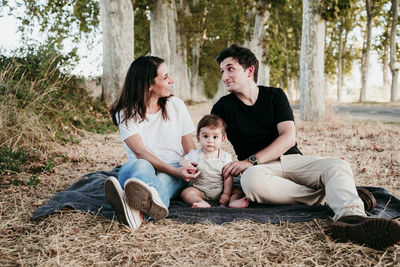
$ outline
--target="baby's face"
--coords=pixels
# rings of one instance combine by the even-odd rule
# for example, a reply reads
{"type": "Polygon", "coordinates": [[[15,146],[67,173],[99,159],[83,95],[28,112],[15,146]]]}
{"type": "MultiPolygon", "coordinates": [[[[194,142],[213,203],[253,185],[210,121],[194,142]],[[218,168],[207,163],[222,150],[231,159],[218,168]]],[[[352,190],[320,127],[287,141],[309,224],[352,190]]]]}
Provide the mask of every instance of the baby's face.
{"type": "Polygon", "coordinates": [[[220,148],[222,144],[225,139],[220,128],[212,128],[204,127],[200,129],[200,132],[198,136],[198,140],[201,146],[205,152],[212,152],[220,148]]]}

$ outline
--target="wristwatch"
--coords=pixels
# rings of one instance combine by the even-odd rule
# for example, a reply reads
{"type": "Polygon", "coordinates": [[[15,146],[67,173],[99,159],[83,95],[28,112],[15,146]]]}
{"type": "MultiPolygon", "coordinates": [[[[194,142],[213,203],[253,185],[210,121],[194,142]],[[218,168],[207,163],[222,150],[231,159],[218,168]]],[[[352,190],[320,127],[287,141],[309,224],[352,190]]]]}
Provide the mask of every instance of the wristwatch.
{"type": "Polygon", "coordinates": [[[254,165],[258,165],[259,163],[259,161],[255,155],[251,155],[248,159],[250,163],[252,163],[254,165]]]}

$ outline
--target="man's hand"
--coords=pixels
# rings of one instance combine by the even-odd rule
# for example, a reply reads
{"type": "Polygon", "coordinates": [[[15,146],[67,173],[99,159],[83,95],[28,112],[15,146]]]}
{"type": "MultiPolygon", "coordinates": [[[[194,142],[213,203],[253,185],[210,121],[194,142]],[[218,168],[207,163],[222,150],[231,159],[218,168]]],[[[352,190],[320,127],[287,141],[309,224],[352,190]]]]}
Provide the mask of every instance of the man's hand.
{"type": "Polygon", "coordinates": [[[223,193],[220,198],[219,203],[225,205],[229,202],[230,196],[229,194],[223,193]]]}
{"type": "Polygon", "coordinates": [[[241,161],[237,161],[231,162],[224,166],[222,173],[223,177],[225,178],[229,176],[230,175],[234,176],[238,176],[240,174],[245,170],[250,167],[254,165],[247,160],[243,160],[241,161]]]}

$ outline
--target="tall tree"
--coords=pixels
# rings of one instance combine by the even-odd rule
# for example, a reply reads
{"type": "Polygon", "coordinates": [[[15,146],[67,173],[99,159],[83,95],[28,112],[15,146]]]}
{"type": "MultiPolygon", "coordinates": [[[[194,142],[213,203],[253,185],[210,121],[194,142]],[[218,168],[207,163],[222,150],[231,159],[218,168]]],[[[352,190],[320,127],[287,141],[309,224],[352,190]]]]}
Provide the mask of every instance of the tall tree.
{"type": "Polygon", "coordinates": [[[302,36],[300,62],[300,86],[301,94],[300,111],[302,120],[311,121],[325,118],[325,103],[324,80],[324,48],[325,26],[325,22],[318,10],[318,6],[311,0],[303,0],[302,36]]]}
{"type": "Polygon", "coordinates": [[[366,24],[364,41],[363,46],[362,55],[361,78],[361,86],[360,93],[359,102],[366,102],[367,90],[368,77],[369,63],[371,45],[373,21],[375,15],[376,9],[376,0],[365,0],[365,6],[367,14],[367,20],[366,24]]]}
{"type": "Polygon", "coordinates": [[[103,100],[110,104],[115,99],[116,95],[121,88],[123,84],[124,77],[131,61],[132,61],[134,49],[133,45],[133,10],[131,0],[112,0],[108,1],[86,0],[88,1],[76,0],[42,1],[25,0],[20,3],[26,8],[26,16],[21,17],[22,24],[21,31],[28,30],[35,26],[34,22],[37,21],[40,26],[40,30],[47,34],[49,41],[62,48],[63,42],[66,38],[73,38],[76,42],[80,41],[82,36],[97,33],[99,22],[99,13],[101,8],[101,24],[103,32],[103,70],[102,85],[103,89],[102,96],[103,100]]]}
{"type": "Polygon", "coordinates": [[[244,41],[244,46],[248,48],[253,51],[259,61],[258,84],[268,86],[270,82],[269,79],[269,75],[270,67],[266,61],[265,46],[265,38],[266,34],[265,23],[269,19],[271,4],[264,0],[260,0],[256,1],[251,1],[250,9],[247,11],[248,23],[246,30],[246,37],[244,41]]]}
{"type": "Polygon", "coordinates": [[[216,99],[226,94],[227,92],[226,88],[221,79],[221,75],[218,64],[216,64],[215,58],[221,50],[234,43],[242,44],[244,41],[247,23],[246,13],[249,5],[247,0],[233,0],[229,2],[225,0],[214,0],[212,5],[208,12],[207,29],[207,38],[204,44],[201,56],[200,67],[200,72],[204,78],[205,90],[208,97],[216,99]]]}
{"type": "Polygon", "coordinates": [[[152,55],[159,56],[165,60],[169,68],[171,74],[174,79],[174,94],[184,100],[190,99],[190,85],[186,60],[187,53],[181,38],[178,22],[176,0],[153,0],[151,6],[150,32],[151,50],[152,55]]]}
{"type": "Polygon", "coordinates": [[[133,37],[134,28],[133,24],[134,20],[134,15],[131,0],[100,0],[100,6],[101,22],[103,41],[103,64],[102,87],[102,98],[106,103],[110,104],[114,102],[120,90],[122,89],[127,71],[134,56],[134,35],[133,37]]]}
{"type": "Polygon", "coordinates": [[[132,2],[134,10],[134,52],[135,58],[141,56],[150,55],[151,51],[150,36],[150,25],[149,8],[147,0],[134,0],[132,2]]]}
{"type": "Polygon", "coordinates": [[[338,102],[342,102],[343,98],[342,88],[343,82],[343,58],[344,42],[343,38],[344,28],[344,17],[340,17],[339,22],[338,33],[339,37],[338,44],[339,45],[338,50],[337,72],[337,100],[338,102]]]}
{"type": "Polygon", "coordinates": [[[383,87],[388,89],[390,81],[388,70],[390,69],[389,64],[389,60],[390,42],[389,31],[390,27],[389,26],[391,22],[391,18],[387,23],[385,28],[385,32],[383,37],[384,39],[384,44],[383,42],[384,47],[383,52],[382,63],[383,83],[383,87]]]}
{"type": "Polygon", "coordinates": [[[32,31],[34,27],[39,27],[40,32],[45,32],[51,42],[57,44],[59,48],[61,48],[65,39],[70,38],[77,42],[84,36],[88,37],[88,35],[97,29],[99,24],[99,1],[95,0],[89,0],[85,1],[79,0],[40,1],[27,0],[18,1],[18,6],[22,6],[27,10],[25,15],[16,17],[21,20],[22,26],[18,29],[23,33],[22,38],[27,36],[26,32],[32,31]]]}
{"type": "Polygon", "coordinates": [[[392,75],[391,94],[391,101],[395,101],[399,99],[398,86],[398,77],[399,67],[397,62],[396,61],[396,53],[397,51],[396,46],[397,26],[398,18],[399,0],[392,0],[392,23],[390,37],[390,67],[392,75]]]}
{"type": "Polygon", "coordinates": [[[201,54],[205,41],[206,43],[208,29],[207,28],[210,17],[208,16],[210,8],[212,8],[212,1],[208,0],[203,1],[195,0],[191,0],[187,1],[181,1],[181,7],[178,13],[178,21],[180,25],[186,25],[180,28],[180,33],[187,52],[187,62],[189,70],[190,92],[191,99],[198,101],[206,100],[204,89],[204,82],[200,72],[200,66],[201,54]]]}
{"type": "Polygon", "coordinates": [[[390,31],[392,22],[392,18],[391,1],[386,0],[376,1],[375,7],[375,11],[374,24],[373,31],[375,35],[371,44],[371,49],[377,52],[379,61],[380,61],[382,68],[382,77],[383,87],[379,88],[382,94],[390,93],[390,83],[391,77],[389,64],[390,42],[390,31]]]}
{"type": "Polygon", "coordinates": [[[298,7],[302,5],[302,0],[292,1],[273,1],[271,5],[270,17],[267,22],[266,29],[266,49],[269,64],[271,68],[270,77],[270,84],[273,86],[278,86],[287,91],[288,99],[293,100],[298,99],[299,81],[299,61],[300,55],[301,33],[302,9],[298,7]]]}
{"type": "Polygon", "coordinates": [[[322,14],[327,21],[326,33],[327,32],[325,55],[325,72],[327,79],[336,76],[337,88],[337,99],[340,103],[343,99],[343,76],[352,70],[352,64],[355,57],[351,45],[348,47],[348,40],[349,32],[355,28],[356,24],[356,19],[358,15],[357,8],[355,0],[349,1],[330,1],[329,5],[324,7],[322,14]]]}
{"type": "Polygon", "coordinates": [[[384,90],[390,87],[390,73],[389,75],[390,69],[389,64],[390,42],[390,32],[392,21],[392,10],[388,12],[384,10],[379,14],[377,23],[380,27],[384,29],[384,32],[378,37],[379,39],[375,49],[380,57],[382,64],[382,72],[383,86],[384,90]]]}

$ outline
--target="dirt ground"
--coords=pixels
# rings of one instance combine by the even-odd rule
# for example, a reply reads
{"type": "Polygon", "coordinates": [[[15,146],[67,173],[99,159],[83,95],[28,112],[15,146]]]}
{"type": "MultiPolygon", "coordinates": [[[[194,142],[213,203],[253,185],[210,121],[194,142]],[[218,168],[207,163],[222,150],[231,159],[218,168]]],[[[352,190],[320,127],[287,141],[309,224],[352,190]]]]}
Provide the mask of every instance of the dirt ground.
{"type": "MultiPolygon", "coordinates": [[[[39,177],[41,183],[35,188],[21,186],[1,188],[0,205],[0,266],[89,266],[93,265],[108,266],[120,265],[157,266],[191,266],[280,265],[379,266],[400,266],[400,244],[383,251],[378,251],[349,243],[335,243],[327,239],[322,230],[330,220],[317,220],[301,223],[262,224],[246,221],[218,225],[208,224],[183,224],[167,219],[156,223],[152,222],[143,225],[135,231],[99,215],[77,211],[61,211],[37,222],[30,220],[36,208],[45,203],[57,192],[65,189],[85,174],[101,170],[110,170],[126,160],[125,152],[118,133],[103,135],[87,134],[77,143],[62,146],[55,144],[49,153],[60,153],[66,155],[66,161],[59,163],[54,170],[39,177]]],[[[328,122],[314,123],[300,121],[296,110],[296,121],[298,146],[305,155],[318,155],[328,157],[340,157],[348,161],[353,168],[357,185],[367,185],[384,187],[400,199],[400,124],[370,121],[357,121],[345,116],[329,115],[328,122]]],[[[210,111],[211,103],[194,104],[188,107],[195,124],[202,116],[210,111]]],[[[226,142],[224,149],[233,153],[231,146],[226,142]]]]}

